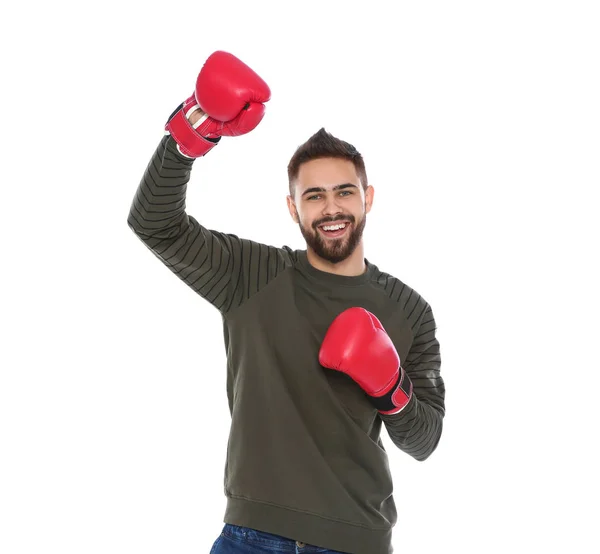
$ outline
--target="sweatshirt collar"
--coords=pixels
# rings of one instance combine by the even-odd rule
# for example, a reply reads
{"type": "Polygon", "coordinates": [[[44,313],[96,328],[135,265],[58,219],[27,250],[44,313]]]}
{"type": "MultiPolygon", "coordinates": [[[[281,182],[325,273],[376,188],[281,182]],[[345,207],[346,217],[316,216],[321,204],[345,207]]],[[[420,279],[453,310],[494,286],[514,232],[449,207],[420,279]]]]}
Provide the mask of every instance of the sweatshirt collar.
{"type": "Polygon", "coordinates": [[[354,276],[345,276],[323,271],[318,269],[311,265],[308,259],[306,250],[301,250],[298,254],[299,261],[302,267],[309,276],[321,282],[334,285],[347,286],[352,286],[361,285],[367,282],[371,279],[374,267],[365,257],[364,261],[367,269],[362,274],[354,276]]]}

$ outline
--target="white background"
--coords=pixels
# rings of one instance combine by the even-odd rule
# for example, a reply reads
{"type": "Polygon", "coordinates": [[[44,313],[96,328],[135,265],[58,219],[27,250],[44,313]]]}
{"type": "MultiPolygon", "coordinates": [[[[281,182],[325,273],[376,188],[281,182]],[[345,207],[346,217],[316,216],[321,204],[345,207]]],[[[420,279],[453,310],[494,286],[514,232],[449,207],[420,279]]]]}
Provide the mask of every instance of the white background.
{"type": "Polygon", "coordinates": [[[393,534],[396,553],[597,552],[598,493],[598,306],[598,206],[600,127],[599,20],[596,2],[563,1],[441,2],[375,2],[171,2],[47,2],[2,8],[2,240],[0,428],[0,553],[208,553],[223,524],[223,472],[230,417],[225,392],[225,361],[220,314],[163,267],[129,229],[126,220],[135,191],[170,113],[192,90],[202,62],[217,48],[239,56],[268,82],[273,94],[264,120],[252,134],[224,141],[193,168],[187,211],[209,227],[276,245],[305,246],[285,207],[286,165],[294,149],[322,126],[362,151],[376,195],[365,233],[366,258],[416,289],[434,307],[447,390],[445,429],[438,450],[422,464],[395,449],[384,430],[400,520],[393,534]]]}

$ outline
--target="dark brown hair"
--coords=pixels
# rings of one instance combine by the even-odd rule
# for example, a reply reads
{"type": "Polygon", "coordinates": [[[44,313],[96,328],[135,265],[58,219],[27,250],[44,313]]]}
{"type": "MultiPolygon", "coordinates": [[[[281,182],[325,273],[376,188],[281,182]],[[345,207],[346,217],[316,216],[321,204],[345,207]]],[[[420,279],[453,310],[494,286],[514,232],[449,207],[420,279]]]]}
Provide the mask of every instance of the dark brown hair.
{"type": "Polygon", "coordinates": [[[336,158],[345,159],[352,162],[355,168],[362,185],[363,189],[367,189],[368,183],[364,161],[362,156],[355,147],[347,142],[335,137],[323,128],[322,128],[303,144],[299,146],[288,164],[288,174],[290,195],[294,197],[294,183],[298,176],[300,167],[304,163],[321,158],[336,158]]]}

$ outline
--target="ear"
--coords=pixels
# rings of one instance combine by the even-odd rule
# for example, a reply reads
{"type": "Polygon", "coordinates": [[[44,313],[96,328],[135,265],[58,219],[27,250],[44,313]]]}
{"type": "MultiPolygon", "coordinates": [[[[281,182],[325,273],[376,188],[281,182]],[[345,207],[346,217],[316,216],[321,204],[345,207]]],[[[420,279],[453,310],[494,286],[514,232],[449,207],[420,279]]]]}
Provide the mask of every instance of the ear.
{"type": "Polygon", "coordinates": [[[299,223],[299,219],[297,211],[293,198],[289,195],[286,197],[288,209],[292,218],[293,219],[295,223],[299,223]]]}
{"type": "Polygon", "coordinates": [[[365,213],[369,213],[371,209],[374,197],[374,191],[375,193],[373,186],[369,185],[365,191],[365,213]]]}

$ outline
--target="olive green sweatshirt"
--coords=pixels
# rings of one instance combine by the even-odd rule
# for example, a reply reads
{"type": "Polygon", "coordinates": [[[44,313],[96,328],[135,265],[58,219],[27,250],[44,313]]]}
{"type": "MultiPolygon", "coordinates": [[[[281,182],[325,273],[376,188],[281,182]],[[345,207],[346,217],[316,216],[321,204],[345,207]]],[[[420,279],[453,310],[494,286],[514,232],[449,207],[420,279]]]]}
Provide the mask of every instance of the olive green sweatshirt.
{"type": "Polygon", "coordinates": [[[164,136],[150,161],[131,205],[128,223],[134,232],[171,271],[218,310],[222,317],[227,363],[227,391],[231,420],[224,475],[224,492],[228,500],[223,522],[260,530],[324,548],[355,554],[391,554],[392,531],[397,519],[390,468],[380,433],[383,423],[394,446],[418,460],[425,460],[438,446],[445,409],[439,345],[431,306],[413,289],[366,260],[367,271],[360,276],[341,276],[317,270],[309,263],[305,250],[271,246],[206,228],[186,212],[185,198],[193,164],[203,162],[181,156],[171,136],[164,136]],[[395,345],[403,367],[413,383],[413,397],[400,414],[380,415],[359,386],[345,374],[319,365],[318,351],[329,325],[339,313],[353,306],[363,307],[379,319],[395,345]]]}

